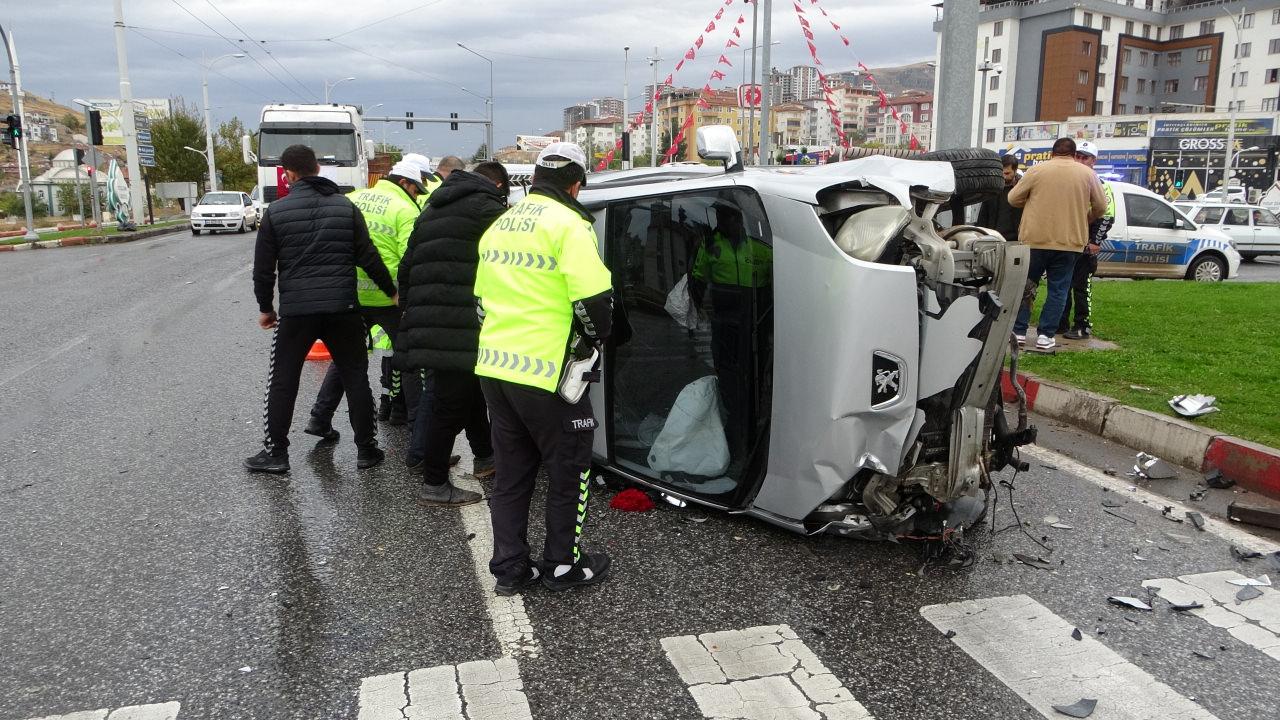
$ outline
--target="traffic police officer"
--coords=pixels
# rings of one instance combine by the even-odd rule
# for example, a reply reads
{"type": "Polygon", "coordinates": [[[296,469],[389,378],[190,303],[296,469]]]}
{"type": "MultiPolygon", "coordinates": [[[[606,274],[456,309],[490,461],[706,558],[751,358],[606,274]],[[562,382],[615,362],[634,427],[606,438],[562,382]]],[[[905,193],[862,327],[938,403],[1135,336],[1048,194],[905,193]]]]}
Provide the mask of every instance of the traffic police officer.
{"type": "Polygon", "coordinates": [[[588,498],[593,435],[597,425],[587,393],[570,402],[558,393],[573,340],[598,346],[611,330],[612,279],[600,258],[591,214],[575,199],[586,180],[586,154],[574,143],[555,142],[538,156],[530,193],[492,224],[480,241],[475,291],[482,321],[476,366],[490,414],[497,470],[490,499],[495,551],[490,563],[498,594],[512,594],[541,577],[547,588],[558,590],[602,581],[609,575],[610,559],[604,552],[588,554],[579,546],[588,498]],[[541,569],[531,558],[527,535],[530,502],[540,464],[548,473],[545,546],[541,569]]]}
{"type": "MultiPolygon", "coordinates": [[[[373,187],[356,190],[348,195],[363,215],[371,238],[389,272],[395,277],[420,210],[416,199],[423,190],[421,179],[422,168],[415,162],[402,160],[393,166],[389,175],[379,180],[373,187]]],[[[380,326],[390,338],[394,349],[401,314],[392,299],[381,290],[362,269],[356,268],[357,299],[367,327],[380,326]]],[[[402,389],[397,372],[391,370],[389,358],[383,358],[382,380],[384,391],[379,409],[379,419],[391,420],[393,424],[403,424],[416,406],[421,389],[417,383],[405,383],[402,389]]],[[[303,431],[326,440],[337,440],[338,434],[332,427],[331,421],[343,394],[343,386],[335,367],[331,366],[325,376],[311,411],[311,418],[303,431]]]]}

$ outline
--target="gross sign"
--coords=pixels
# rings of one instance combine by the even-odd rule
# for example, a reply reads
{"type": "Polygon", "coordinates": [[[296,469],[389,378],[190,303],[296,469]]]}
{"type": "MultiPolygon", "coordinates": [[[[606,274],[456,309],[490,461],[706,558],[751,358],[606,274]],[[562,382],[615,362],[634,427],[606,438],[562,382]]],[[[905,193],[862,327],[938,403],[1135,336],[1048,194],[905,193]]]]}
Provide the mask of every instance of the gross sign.
{"type": "Polygon", "coordinates": [[[762,89],[760,84],[745,84],[738,87],[738,105],[741,107],[760,107],[762,100],[762,89]]]}

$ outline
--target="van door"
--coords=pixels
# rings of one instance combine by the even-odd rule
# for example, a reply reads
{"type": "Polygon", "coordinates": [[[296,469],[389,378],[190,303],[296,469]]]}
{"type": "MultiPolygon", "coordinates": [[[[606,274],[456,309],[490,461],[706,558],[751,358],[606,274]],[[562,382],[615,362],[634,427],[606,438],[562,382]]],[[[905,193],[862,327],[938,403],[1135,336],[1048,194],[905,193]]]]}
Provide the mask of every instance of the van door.
{"type": "Polygon", "coordinates": [[[1253,224],[1251,241],[1247,248],[1243,245],[1239,248],[1242,252],[1246,250],[1252,255],[1267,254],[1280,254],[1280,221],[1272,211],[1264,208],[1255,208],[1251,210],[1253,224]]]}
{"type": "Polygon", "coordinates": [[[1125,216],[1129,241],[1126,262],[1130,264],[1134,274],[1139,276],[1181,278],[1185,273],[1190,247],[1188,237],[1189,223],[1166,202],[1158,198],[1132,193],[1124,193],[1125,216]]]}
{"type": "Polygon", "coordinates": [[[1236,242],[1239,247],[1243,249],[1253,243],[1253,234],[1249,207],[1237,207],[1223,208],[1221,229],[1236,242]]]}

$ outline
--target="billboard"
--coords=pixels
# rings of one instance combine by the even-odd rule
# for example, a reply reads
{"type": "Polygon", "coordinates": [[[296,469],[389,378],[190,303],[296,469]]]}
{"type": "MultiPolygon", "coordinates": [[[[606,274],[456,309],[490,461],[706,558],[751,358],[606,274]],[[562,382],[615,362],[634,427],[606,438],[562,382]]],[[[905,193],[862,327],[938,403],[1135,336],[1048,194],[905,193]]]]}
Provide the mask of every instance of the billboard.
{"type": "MultiPolygon", "coordinates": [[[[89,99],[90,103],[100,110],[103,136],[103,145],[124,145],[120,108],[121,102],[117,99],[89,99]]],[[[171,101],[167,98],[134,98],[132,102],[135,112],[144,114],[148,117],[154,119],[160,119],[169,117],[171,113],[171,101]]]]}
{"type": "Polygon", "coordinates": [[[762,100],[762,87],[758,84],[744,84],[738,86],[738,92],[737,94],[739,107],[760,107],[762,100]]]}
{"type": "Polygon", "coordinates": [[[516,149],[522,151],[541,151],[554,142],[558,142],[561,140],[553,136],[516,135],[516,149]]]}
{"type": "Polygon", "coordinates": [[[1099,121],[1069,122],[1064,124],[1064,136],[1079,140],[1090,140],[1114,138],[1146,138],[1149,130],[1149,122],[1145,120],[1140,121],[1099,121]]]}
{"type": "MultiPolygon", "coordinates": [[[[1159,119],[1155,121],[1154,135],[1160,137],[1190,137],[1223,136],[1227,134],[1230,120],[1226,119],[1159,119]]],[[[1235,122],[1235,136],[1268,136],[1274,134],[1274,118],[1237,118],[1235,122]]]]}
{"type": "Polygon", "coordinates": [[[1054,140],[1058,138],[1059,123],[1035,123],[1014,126],[1010,125],[1005,126],[1003,136],[1005,142],[1012,142],[1028,140],[1054,140]]]}

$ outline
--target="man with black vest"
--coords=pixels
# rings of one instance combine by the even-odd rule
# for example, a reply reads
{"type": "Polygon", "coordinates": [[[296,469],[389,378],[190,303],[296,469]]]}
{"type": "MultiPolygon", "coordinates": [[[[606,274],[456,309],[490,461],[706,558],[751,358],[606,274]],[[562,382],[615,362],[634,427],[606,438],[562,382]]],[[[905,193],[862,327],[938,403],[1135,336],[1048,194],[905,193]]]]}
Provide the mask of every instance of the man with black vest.
{"type": "Polygon", "coordinates": [[[315,153],[305,145],[291,145],[280,155],[290,186],[289,195],[273,202],[262,219],[257,238],[253,270],[254,289],[260,311],[259,325],[264,329],[274,329],[268,385],[264,406],[265,449],[244,461],[246,469],[256,472],[284,473],[289,471],[288,438],[303,364],[307,353],[317,339],[326,343],[347,393],[349,414],[358,450],[357,466],[362,469],[380,464],[385,456],[377,443],[373,401],[367,375],[366,329],[357,307],[356,278],[357,265],[389,297],[396,301],[396,285],[373,244],[361,213],[333,182],[320,176],[315,153]],[[281,299],[278,314],[272,302],[278,272],[281,299]]]}

